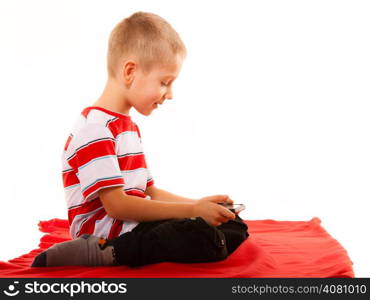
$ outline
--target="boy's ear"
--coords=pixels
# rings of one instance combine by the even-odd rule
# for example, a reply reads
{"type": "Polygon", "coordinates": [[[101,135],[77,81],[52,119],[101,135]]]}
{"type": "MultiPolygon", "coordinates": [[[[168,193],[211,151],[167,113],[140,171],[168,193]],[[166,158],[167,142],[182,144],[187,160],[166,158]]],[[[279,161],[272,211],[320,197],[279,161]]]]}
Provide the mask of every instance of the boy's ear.
{"type": "Polygon", "coordinates": [[[135,77],[135,74],[137,70],[137,64],[135,61],[131,60],[126,60],[128,61],[124,61],[120,66],[119,73],[118,71],[119,76],[119,80],[123,82],[126,85],[131,85],[135,77]]]}

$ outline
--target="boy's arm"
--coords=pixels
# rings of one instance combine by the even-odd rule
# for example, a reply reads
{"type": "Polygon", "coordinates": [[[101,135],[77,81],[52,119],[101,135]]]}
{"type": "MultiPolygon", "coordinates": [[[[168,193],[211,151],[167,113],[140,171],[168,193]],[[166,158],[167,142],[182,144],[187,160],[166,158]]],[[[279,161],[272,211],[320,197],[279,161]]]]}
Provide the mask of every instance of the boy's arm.
{"type": "Polygon", "coordinates": [[[113,187],[107,188],[98,191],[101,202],[108,215],[113,218],[121,220],[134,220],[140,222],[144,222],[175,218],[187,218],[194,217],[194,207],[193,203],[168,202],[162,201],[153,201],[140,197],[128,195],[123,191],[122,187],[113,187]]]}
{"type": "Polygon", "coordinates": [[[158,188],[153,185],[152,185],[146,189],[145,193],[150,196],[153,200],[168,202],[185,203],[194,203],[195,199],[187,198],[173,194],[167,191],[158,188]]]}

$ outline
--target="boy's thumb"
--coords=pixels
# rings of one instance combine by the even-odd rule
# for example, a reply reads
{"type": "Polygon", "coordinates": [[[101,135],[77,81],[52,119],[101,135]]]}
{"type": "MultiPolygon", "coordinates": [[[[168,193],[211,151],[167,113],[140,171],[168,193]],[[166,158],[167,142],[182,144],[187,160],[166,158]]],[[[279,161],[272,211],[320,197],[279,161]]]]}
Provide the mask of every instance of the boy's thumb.
{"type": "Polygon", "coordinates": [[[226,195],[217,195],[213,196],[213,197],[212,201],[217,202],[227,202],[228,196],[226,195]]]}

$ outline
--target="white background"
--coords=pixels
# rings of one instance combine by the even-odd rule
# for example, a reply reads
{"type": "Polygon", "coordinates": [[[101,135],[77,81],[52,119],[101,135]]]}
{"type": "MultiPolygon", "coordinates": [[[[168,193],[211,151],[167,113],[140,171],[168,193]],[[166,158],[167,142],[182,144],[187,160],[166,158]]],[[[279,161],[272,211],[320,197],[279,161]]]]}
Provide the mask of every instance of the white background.
{"type": "Polygon", "coordinates": [[[174,85],[174,99],[165,103],[148,118],[132,111],[132,117],[140,127],[147,160],[157,186],[181,195],[196,198],[220,193],[229,194],[235,203],[246,203],[247,209],[241,215],[244,219],[307,220],[317,217],[322,220],[322,226],[346,248],[354,266],[356,277],[370,277],[369,220],[370,144],[369,140],[370,112],[370,44],[369,40],[370,18],[370,5],[368,1],[173,1],[29,1],[1,0],[0,5],[0,64],[1,134],[0,161],[1,216],[0,220],[1,236],[0,260],[8,260],[37,248],[42,233],[38,231],[38,221],[56,218],[67,219],[61,176],[61,153],[67,137],[81,110],[90,105],[100,96],[106,81],[106,55],[108,35],[117,22],[139,10],[156,13],[168,20],[180,34],[188,49],[188,56],[179,77],[174,85]]]}

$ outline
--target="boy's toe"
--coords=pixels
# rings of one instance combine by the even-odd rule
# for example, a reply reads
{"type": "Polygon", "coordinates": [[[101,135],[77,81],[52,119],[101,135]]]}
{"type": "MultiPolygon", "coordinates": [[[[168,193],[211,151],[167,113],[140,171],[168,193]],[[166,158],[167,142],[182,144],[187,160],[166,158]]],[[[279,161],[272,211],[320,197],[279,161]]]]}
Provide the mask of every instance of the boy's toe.
{"type": "Polygon", "coordinates": [[[37,256],[34,260],[31,266],[32,267],[46,267],[46,254],[47,253],[43,252],[37,256]]]}

